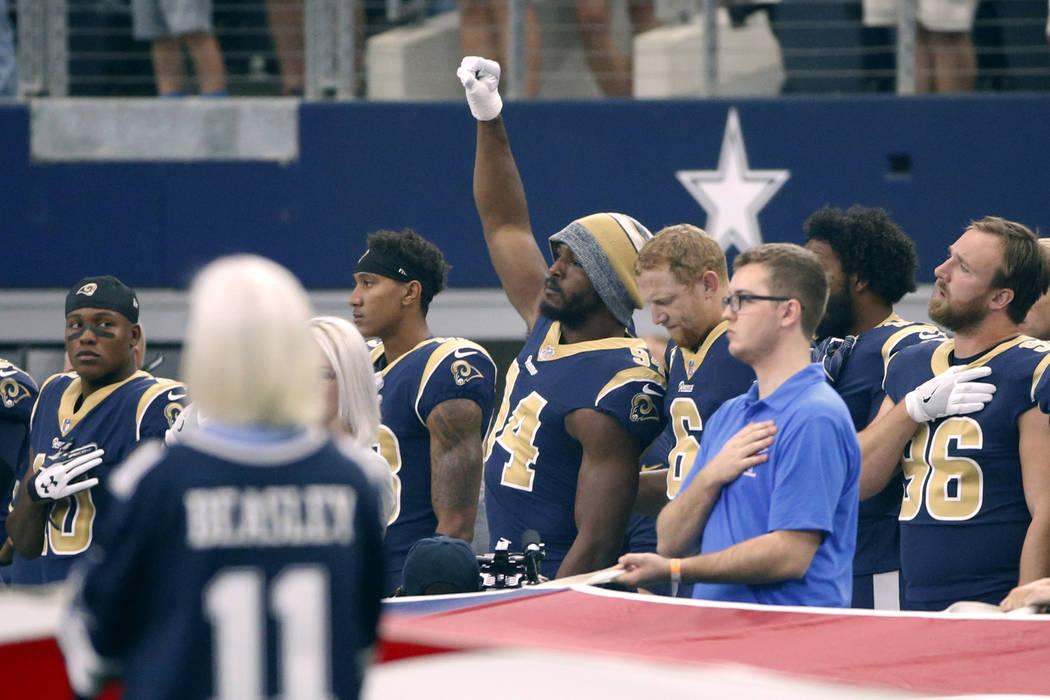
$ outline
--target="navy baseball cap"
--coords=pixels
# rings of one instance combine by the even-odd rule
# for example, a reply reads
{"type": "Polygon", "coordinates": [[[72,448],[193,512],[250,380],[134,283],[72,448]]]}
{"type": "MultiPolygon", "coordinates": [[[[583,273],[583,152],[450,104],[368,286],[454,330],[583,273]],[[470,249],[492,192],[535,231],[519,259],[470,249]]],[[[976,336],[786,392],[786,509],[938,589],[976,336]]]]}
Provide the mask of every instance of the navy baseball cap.
{"type": "Polygon", "coordinates": [[[65,310],[66,315],[79,308],[94,308],[111,310],[122,314],[132,323],[137,323],[139,316],[139,304],[135,292],[116,277],[106,276],[86,277],[78,282],[66,295],[65,310]]]}
{"type": "Polygon", "coordinates": [[[402,573],[403,579],[402,589],[405,595],[414,596],[425,595],[428,588],[436,584],[444,584],[449,592],[474,592],[479,590],[480,571],[475,554],[468,543],[462,540],[444,535],[437,535],[433,537],[421,539],[414,543],[407,553],[402,573]]]}

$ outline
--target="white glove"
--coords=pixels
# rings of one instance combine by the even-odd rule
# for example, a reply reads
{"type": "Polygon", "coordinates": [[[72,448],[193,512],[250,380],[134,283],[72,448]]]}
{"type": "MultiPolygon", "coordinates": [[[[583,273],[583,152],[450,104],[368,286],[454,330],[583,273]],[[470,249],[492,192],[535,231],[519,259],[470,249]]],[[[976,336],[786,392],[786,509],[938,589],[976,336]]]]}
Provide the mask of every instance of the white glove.
{"type": "Polygon", "coordinates": [[[464,87],[467,101],[473,116],[480,121],[491,121],[500,115],[503,104],[498,91],[498,86],[501,70],[498,62],[475,56],[468,56],[463,58],[456,73],[464,87]]]}
{"type": "Polygon", "coordinates": [[[102,463],[104,450],[93,445],[71,452],[63,461],[57,462],[39,471],[27,485],[29,495],[33,501],[58,500],[90,488],[98,483],[98,478],[92,478],[76,481],[77,477],[102,463]]]}
{"type": "Polygon", "coordinates": [[[908,414],[915,422],[922,423],[946,416],[972,413],[980,410],[991,400],[996,388],[994,384],[972,381],[991,374],[991,368],[986,366],[967,369],[957,365],[925,382],[905,396],[905,403],[908,414]]]}

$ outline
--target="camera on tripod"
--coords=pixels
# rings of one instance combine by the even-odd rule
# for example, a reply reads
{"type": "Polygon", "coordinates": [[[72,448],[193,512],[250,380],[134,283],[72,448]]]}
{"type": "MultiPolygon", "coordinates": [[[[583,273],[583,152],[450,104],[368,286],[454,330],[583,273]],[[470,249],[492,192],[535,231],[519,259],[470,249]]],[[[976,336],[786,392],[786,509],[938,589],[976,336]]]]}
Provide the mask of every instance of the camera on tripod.
{"type": "Polygon", "coordinates": [[[540,573],[540,563],[545,555],[545,546],[537,532],[530,529],[522,533],[522,552],[509,552],[510,540],[501,537],[496,544],[494,552],[477,556],[481,579],[480,586],[481,590],[519,588],[525,585],[535,585],[541,582],[540,573]]]}

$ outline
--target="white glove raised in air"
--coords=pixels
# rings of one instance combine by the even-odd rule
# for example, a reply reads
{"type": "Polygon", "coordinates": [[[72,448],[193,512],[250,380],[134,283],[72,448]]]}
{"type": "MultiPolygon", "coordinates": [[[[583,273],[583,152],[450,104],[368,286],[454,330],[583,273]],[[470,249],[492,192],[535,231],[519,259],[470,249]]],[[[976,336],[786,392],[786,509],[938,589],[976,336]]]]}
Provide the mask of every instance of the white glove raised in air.
{"type": "Polygon", "coordinates": [[[967,369],[958,365],[925,382],[905,396],[905,403],[908,414],[915,421],[921,423],[928,422],[945,416],[973,413],[979,411],[991,400],[996,388],[994,384],[972,381],[978,378],[988,376],[991,372],[991,368],[986,366],[967,369]]]}
{"type": "Polygon", "coordinates": [[[463,58],[456,73],[464,87],[467,101],[473,116],[480,121],[491,121],[500,115],[503,104],[498,91],[498,86],[501,70],[498,62],[476,56],[468,56],[463,58]]]}
{"type": "Polygon", "coordinates": [[[70,452],[63,461],[56,462],[38,472],[27,485],[27,490],[31,499],[37,501],[58,500],[90,488],[98,483],[98,479],[93,477],[79,481],[75,480],[81,475],[102,463],[104,450],[93,445],[70,452]]]}

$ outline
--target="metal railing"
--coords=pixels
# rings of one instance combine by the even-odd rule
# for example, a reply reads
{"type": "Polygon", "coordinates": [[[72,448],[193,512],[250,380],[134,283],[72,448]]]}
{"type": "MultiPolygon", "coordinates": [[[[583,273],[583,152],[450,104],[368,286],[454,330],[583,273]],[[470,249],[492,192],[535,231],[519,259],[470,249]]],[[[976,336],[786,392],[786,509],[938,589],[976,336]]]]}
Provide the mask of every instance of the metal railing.
{"type": "MultiPolygon", "coordinates": [[[[655,25],[666,31],[681,26],[695,32],[695,50],[681,52],[673,69],[693,72],[697,87],[676,94],[704,96],[741,93],[733,89],[734,68],[753,58],[753,50],[738,40],[745,31],[761,31],[785,75],[779,91],[800,93],[886,91],[908,94],[938,89],[930,68],[929,35],[917,13],[917,0],[896,0],[896,26],[864,26],[861,9],[868,0],[786,0],[765,4],[748,0],[616,0],[604,4],[618,27],[586,14],[577,0],[533,4],[532,0],[488,0],[489,5],[503,10],[494,14],[489,52],[504,61],[504,93],[512,98],[610,95],[615,70],[628,70],[641,36],[623,19],[636,4],[653,4],[655,25]],[[616,36],[606,42],[600,32],[615,30],[616,36]]],[[[214,0],[213,24],[224,62],[230,95],[303,94],[310,99],[367,97],[367,44],[387,30],[425,27],[435,11],[455,8],[453,0],[435,4],[435,0],[214,0]]],[[[130,96],[155,94],[149,42],[132,39],[130,0],[16,0],[20,94],[24,96],[130,96]]],[[[1046,0],[979,0],[972,31],[959,34],[970,42],[975,75],[962,80],[963,89],[994,90],[1050,90],[1050,48],[1046,42],[1046,0]]],[[[445,22],[446,48],[452,67],[457,54],[473,50],[456,24],[445,22]]],[[[446,80],[450,70],[443,57],[441,64],[419,68],[434,71],[434,80],[446,80]]]]}

